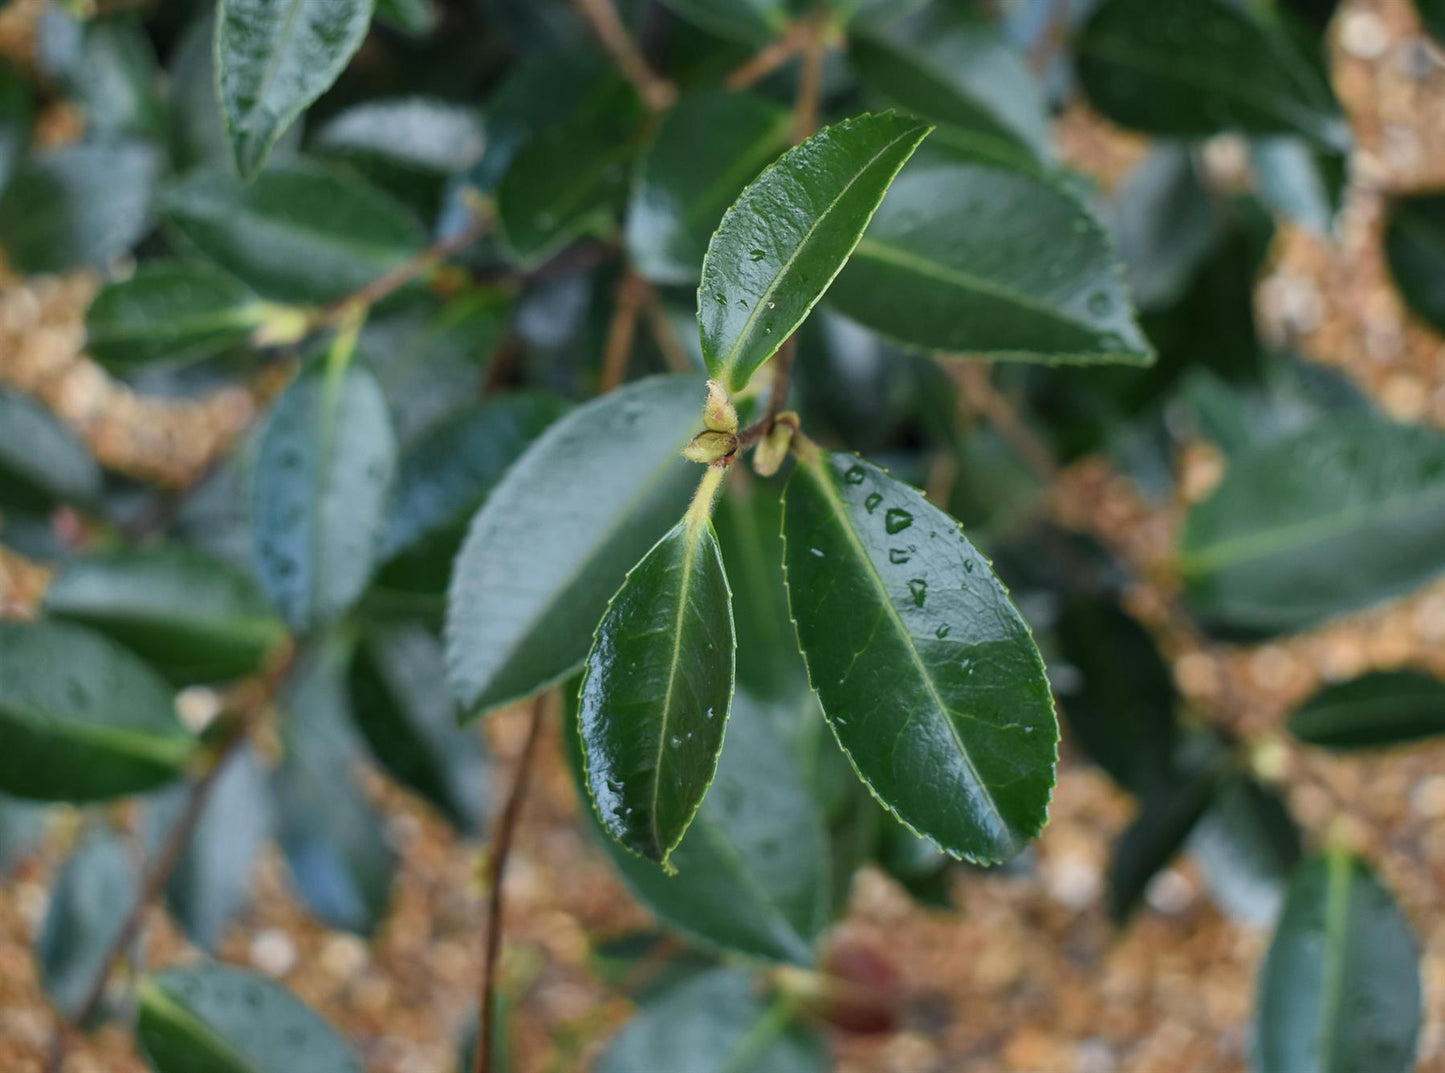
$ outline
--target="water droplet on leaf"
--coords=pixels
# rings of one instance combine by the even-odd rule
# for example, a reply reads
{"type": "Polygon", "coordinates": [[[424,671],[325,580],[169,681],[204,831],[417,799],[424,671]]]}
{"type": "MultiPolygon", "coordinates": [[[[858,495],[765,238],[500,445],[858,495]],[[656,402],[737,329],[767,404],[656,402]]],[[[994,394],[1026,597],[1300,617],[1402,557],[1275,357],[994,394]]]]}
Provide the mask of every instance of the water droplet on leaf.
{"type": "Polygon", "coordinates": [[[890,508],[887,512],[885,518],[885,529],[890,534],[896,534],[906,529],[912,524],[913,520],[911,513],[900,508],[890,508]]]}

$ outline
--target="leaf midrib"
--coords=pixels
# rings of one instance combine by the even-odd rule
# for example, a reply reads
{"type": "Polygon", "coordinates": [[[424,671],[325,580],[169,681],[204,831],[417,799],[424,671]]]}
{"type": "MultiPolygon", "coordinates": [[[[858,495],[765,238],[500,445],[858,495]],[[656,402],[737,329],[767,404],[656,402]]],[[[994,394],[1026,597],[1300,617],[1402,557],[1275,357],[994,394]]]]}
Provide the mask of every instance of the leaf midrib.
{"type": "MultiPolygon", "coordinates": [[[[274,45],[256,89],[253,108],[244,120],[248,127],[255,122],[256,118],[265,114],[271,85],[280,67],[284,49],[289,45],[298,15],[307,0],[294,0],[274,41],[274,45]]],[[[259,132],[264,139],[270,134],[267,130],[259,132]]]]}
{"type": "Polygon", "coordinates": [[[266,1073],[250,1062],[248,1058],[234,1049],[232,1045],[209,1024],[187,1007],[176,1001],[154,980],[146,980],[140,987],[140,1004],[172,1026],[186,1030],[213,1052],[235,1067],[241,1073],[266,1073]]]}
{"type": "Polygon", "coordinates": [[[1333,1073],[1334,1067],[1335,1027],[1343,1000],[1346,934],[1348,927],[1352,870],[1349,856],[1337,848],[1328,855],[1325,918],[1325,927],[1318,1048],[1321,1073],[1333,1073]]]}
{"type": "Polygon", "coordinates": [[[171,734],[145,733],[103,724],[81,722],[74,719],[6,701],[0,703],[0,723],[7,720],[24,725],[43,734],[63,738],[87,747],[97,748],[137,760],[180,768],[189,753],[192,742],[179,731],[171,734]]]}
{"type": "Polygon", "coordinates": [[[98,328],[88,326],[86,348],[137,343],[173,343],[189,334],[235,328],[250,328],[263,320],[265,305],[249,299],[246,303],[208,312],[147,322],[117,322],[98,328]]]}
{"type": "Polygon", "coordinates": [[[672,702],[680,660],[683,627],[689,600],[694,561],[700,542],[700,527],[689,524],[685,519],[678,527],[683,544],[682,574],[680,579],[667,687],[665,692],[656,750],[657,761],[654,765],[649,813],[654,845],[665,861],[677,844],[665,845],[659,826],[659,810],[663,761],[666,756],[666,741],[672,713],[672,702]]]}

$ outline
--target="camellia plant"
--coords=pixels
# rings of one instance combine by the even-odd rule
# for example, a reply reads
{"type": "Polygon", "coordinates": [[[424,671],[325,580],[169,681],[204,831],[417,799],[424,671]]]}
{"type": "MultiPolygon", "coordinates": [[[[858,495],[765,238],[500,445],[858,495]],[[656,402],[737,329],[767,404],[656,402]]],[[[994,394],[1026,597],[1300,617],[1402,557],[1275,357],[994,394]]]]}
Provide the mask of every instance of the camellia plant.
{"type": "MultiPolygon", "coordinates": [[[[363,1068],[350,1044],[276,981],[210,957],[152,965],[140,935],[162,900],[196,947],[213,955],[246,900],[255,854],[276,841],[298,895],[326,925],[369,937],[385,921],[397,859],[358,767],[374,763],[469,837],[489,830],[483,997],[458,1070],[534,1069],[507,1041],[502,880],[538,743],[554,725],[596,839],[637,898],[685,942],[672,971],[594,1062],[599,1073],[822,1073],[829,1031],[890,1032],[900,1017],[892,965],[829,940],[858,868],[876,866],[931,905],[970,869],[1019,861],[1046,825],[1061,743],[1091,759],[1141,803],[1108,875],[1111,909],[1121,926],[1177,854],[1194,855],[1222,909],[1275,933],[1260,974],[1252,1060],[1260,1073],[1400,1073],[1413,1067],[1422,1008],[1418,946],[1404,914],[1346,828],[1300,834],[1285,804],[1276,742],[1233,738],[1230,713],[1187,708],[1154,641],[1161,632],[1241,645],[1300,631],[1419,588],[1445,568],[1445,437],[1388,420],[1337,374],[1261,339],[1251,294],[1278,219],[1329,235],[1347,190],[1352,137],[1324,63],[1331,0],[170,0],[10,0],[33,24],[34,52],[0,70],[0,249],[20,277],[90,270],[103,280],[84,314],[84,353],[139,395],[194,396],[242,383],[266,406],[257,423],[198,480],[150,482],[105,471],[71,427],[23,390],[0,388],[0,539],[49,570],[41,599],[0,604],[0,858],[14,860],[39,836],[42,801],[77,805],[49,826],[71,840],[35,953],[58,1016],[54,1070],[72,1031],[120,1018],[157,1073],[339,1073],[363,1068]],[[1187,509],[1166,611],[1146,628],[1125,609],[1130,569],[1100,542],[1045,517],[1060,466],[1096,453],[1168,502],[1183,448],[1205,442],[1225,462],[1222,483],[1187,509]],[[1111,189],[1056,154],[1052,122],[1079,103],[1149,142],[1141,163],[1111,189]],[[508,787],[499,787],[473,721],[524,705],[528,735],[508,787]],[[1219,168],[1211,139],[1247,165],[1219,168]]],[[[1387,748],[1445,732],[1445,683],[1404,667],[1327,685],[1288,721],[1302,748],[1387,748]]],[[[1412,314],[1445,332],[1445,193],[1390,198],[1384,253],[1412,314]]],[[[1424,27],[1442,33],[1440,5],[1419,0],[1424,27]]]]}

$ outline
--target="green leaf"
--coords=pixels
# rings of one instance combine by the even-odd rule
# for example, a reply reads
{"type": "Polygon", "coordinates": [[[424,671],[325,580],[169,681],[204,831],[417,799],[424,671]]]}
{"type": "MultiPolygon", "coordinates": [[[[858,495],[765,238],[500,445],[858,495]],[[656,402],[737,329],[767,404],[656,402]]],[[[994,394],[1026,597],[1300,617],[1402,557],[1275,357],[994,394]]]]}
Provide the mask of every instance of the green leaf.
{"type": "Polygon", "coordinates": [[[431,33],[436,27],[439,20],[439,14],[432,0],[376,0],[375,18],[410,36],[421,37],[431,33]]]}
{"type": "Polygon", "coordinates": [[[678,454],[698,428],[705,389],[701,377],[686,375],[644,379],[579,407],[544,432],[498,484],[474,519],[455,565],[448,602],[447,659],[450,677],[464,711],[473,715],[525,697],[567,676],[585,660],[594,630],[627,572],[679,516],[697,482],[697,469],[678,454]]]}
{"type": "Polygon", "coordinates": [[[265,297],[277,301],[322,303],[336,300],[358,290],[425,248],[426,232],[408,210],[354,176],[310,162],[295,161],[275,165],[246,187],[224,166],[195,171],[168,190],[161,201],[164,218],[184,242],[265,297]]]}
{"type": "Polygon", "coordinates": [[[217,20],[215,49],[218,67],[218,94],[230,134],[236,168],[247,181],[260,173],[275,142],[300,114],[334,83],[367,35],[375,0],[328,0],[323,4],[304,0],[221,0],[217,20]]]}
{"type": "Polygon", "coordinates": [[[933,154],[902,171],[829,295],[829,303],[841,313],[898,342],[922,348],[998,358],[1051,362],[1150,364],[1154,353],[1136,324],[1122,272],[1103,228],[1067,193],[1043,179],[1010,169],[949,160],[933,154]]]}
{"type": "Polygon", "coordinates": [[[138,988],[140,1010],[136,1033],[149,1065],[158,1073],[292,1073],[303,1068],[309,1073],[360,1073],[363,1068],[334,1029],[283,986],[255,972],[208,962],[143,977],[138,988]]]}
{"type": "Polygon", "coordinates": [[[688,514],[633,567],[599,623],[584,672],[580,696],[579,721],[591,798],[606,829],[633,853],[661,862],[665,868],[702,802],[715,772],[734,690],[736,644],[729,587],[710,514],[715,489],[725,470],[710,470],[688,514]]]}
{"type": "Polygon", "coordinates": [[[1126,270],[1131,291],[1140,309],[1163,307],[1179,299],[1216,243],[1219,230],[1208,192],[1197,171],[1193,152],[1187,145],[1158,144],[1120,186],[1105,214],[1126,270]]]}
{"type": "Polygon", "coordinates": [[[44,510],[57,503],[87,503],[98,497],[101,481],[100,469],[86,447],[71,430],[47,409],[18,392],[0,386],[0,508],[44,510]]]}
{"type": "Polygon", "coordinates": [[[335,116],[319,129],[313,143],[317,150],[360,163],[378,163],[441,176],[451,175],[473,166],[480,160],[485,146],[481,117],[474,109],[423,96],[363,102],[335,116]]]}
{"type": "Polygon", "coordinates": [[[1437,42],[1445,43],[1445,0],[1414,0],[1416,10],[1424,28],[1437,42]]]}
{"type": "Polygon", "coordinates": [[[252,493],[253,538],[261,582],[285,620],[300,631],[322,624],[345,612],[366,587],[379,552],[398,458],[385,400],[374,377],[364,367],[327,361],[306,367],[272,409],[261,435],[252,493]]]}
{"type": "MultiPolygon", "coordinates": [[[[726,741],[711,789],[671,859],[677,874],[670,875],[659,865],[627,851],[603,829],[592,809],[586,809],[606,852],[632,891],[667,925],[709,946],[772,960],[811,964],[814,939],[831,923],[828,849],[821,815],[783,741],[772,730],[762,705],[741,690],[734,698],[726,741]]],[[[588,797],[578,718],[578,689],[568,687],[564,729],[568,757],[580,797],[588,797]]]]}
{"type": "Polygon", "coordinates": [[[16,168],[20,165],[28,144],[33,120],[33,105],[29,83],[6,62],[0,60],[0,192],[3,192],[16,168]]]}
{"type": "Polygon", "coordinates": [[[1389,207],[1384,240],[1385,253],[1392,277],[1407,305],[1439,333],[1445,333],[1445,267],[1445,198],[1445,194],[1421,194],[1392,200],[1389,207]]]}
{"type": "Polygon", "coordinates": [[[187,362],[211,357],[246,341],[265,316],[266,308],[244,284],[206,265],[181,261],[153,261],[139,267],[130,278],[107,284],[93,300],[86,314],[86,351],[100,363],[115,372],[154,362],[187,362]]]}
{"type": "Polygon", "coordinates": [[[634,267],[642,275],[660,284],[696,284],[710,238],[724,213],[752,178],[788,146],[790,113],[765,98],[752,94],[709,90],[685,97],[664,116],[635,184],[627,217],[626,244],[634,267]]]}
{"type": "Polygon", "coordinates": [[[152,200],[162,161],[154,148],[138,142],[101,142],[68,145],[25,160],[18,168],[0,200],[0,242],[12,267],[28,274],[60,272],[82,265],[101,267],[130,250],[150,229],[152,200]]]}
{"type": "Polygon", "coordinates": [[[932,128],[911,118],[886,113],[858,116],[822,130],[782,156],[759,175],[725,213],[708,247],[698,291],[698,320],[709,373],[731,390],[740,390],[802,322],[848,260],[893,179],[932,128]]]}
{"type": "Polygon", "coordinates": [[[1445,568],[1445,439],[1432,430],[1392,424],[1369,417],[1323,422],[1287,439],[1246,452],[1232,462],[1220,487],[1191,510],[1186,520],[1180,563],[1191,607],[1212,628],[1234,636],[1260,636],[1295,631],[1413,589],[1445,568]]]}
{"type": "Polygon", "coordinates": [[[1290,877],[1301,858],[1301,835],[1279,794],[1242,774],[1233,772],[1222,779],[1209,806],[1189,837],[1188,850],[1197,863],[1204,883],[1212,899],[1233,918],[1254,927],[1271,926],[1278,915],[1290,877]]]}
{"type": "Polygon", "coordinates": [[[647,1004],[619,1033],[597,1063],[596,1073],[638,1073],[643,1070],[664,1069],[685,1073],[824,1073],[829,1068],[828,1049],[815,1030],[798,1023],[785,1000],[760,994],[751,975],[735,969],[717,969],[694,978],[647,1004]]]}
{"type": "Polygon", "coordinates": [[[664,0],[665,5],[682,18],[721,37],[754,45],[762,44],[783,32],[789,23],[788,0],[664,0]]]}
{"type": "Polygon", "coordinates": [[[888,103],[940,125],[1020,143],[1036,156],[1046,156],[1050,137],[1045,96],[1024,60],[995,25],[957,5],[935,5],[850,38],[849,57],[864,87],[888,103]]]}
{"type": "Polygon", "coordinates": [[[1333,233],[1335,220],[1342,209],[1348,180],[1349,160],[1345,153],[1335,150],[1323,150],[1298,137],[1255,138],[1250,144],[1250,157],[1259,197],[1276,213],[1291,218],[1319,235],[1328,237],[1333,233]]]}
{"type": "Polygon", "coordinates": [[[53,623],[30,625],[0,622],[0,792],[33,799],[78,801],[99,800],[148,789],[180,775],[195,743],[177,720],[171,693],[163,681],[129,652],[105,638],[75,626],[53,623]]]}
{"type": "MultiPolygon", "coordinates": [[[[226,761],[196,826],[165,886],[166,903],[192,942],[213,953],[231,922],[248,901],[257,854],[270,838],[272,825],[270,792],[265,773],[253,749],[246,746],[226,761]]],[[[155,853],[185,812],[190,788],[179,784],[156,795],[147,818],[148,841],[155,853]]]]}
{"type": "Polygon", "coordinates": [[[110,827],[96,827],[84,834],[57,877],[37,946],[41,983],[54,1004],[71,1020],[78,1014],[96,975],[105,968],[104,961],[140,891],[140,881],[134,860],[119,836],[110,827]]]}
{"type": "Polygon", "coordinates": [[[1404,1073],[1413,1067],[1422,1006],[1418,946],[1411,930],[1390,895],[1364,863],[1339,849],[1307,861],[1296,874],[1264,965],[1258,991],[1254,1065],[1262,1073],[1404,1073]]]}
{"type": "Polygon", "coordinates": [[[1284,27],[1230,0],[1105,0],[1086,24],[1076,43],[1079,78],[1093,105],[1105,116],[1126,127],[1159,136],[1206,137],[1229,129],[1249,134],[1298,134],[1324,147],[1347,148],[1349,132],[1321,65],[1284,27]]]}
{"type": "Polygon", "coordinates": [[[419,793],[466,833],[479,833],[486,814],[487,766],[478,734],[458,728],[455,704],[447,686],[441,645],[427,630],[410,624],[369,629],[356,651],[349,673],[351,711],[376,760],[404,785],[419,793]]]}
{"type": "Polygon", "coordinates": [[[39,35],[42,58],[61,91],[80,109],[88,137],[125,135],[158,140],[165,129],[165,109],[159,91],[158,65],[154,47],[139,20],[125,14],[81,20],[58,5],[46,8],[39,35]]]}
{"type": "Polygon", "coordinates": [[[160,546],[142,549],[117,549],[67,563],[47,591],[44,603],[47,614],[89,626],[127,647],[177,684],[225,681],[259,670],[266,656],[286,638],[286,632],[252,578],[203,552],[179,546],[160,546]]]}
{"type": "Polygon", "coordinates": [[[811,680],[841,746],[876,797],[905,824],[955,856],[982,863],[1000,862],[1014,855],[1043,828],[1053,781],[1058,731],[1044,666],[1026,625],[988,565],[953,521],[915,491],[860,459],[810,448],[802,453],[784,497],[785,566],[792,612],[811,680]]]}
{"type": "Polygon", "coordinates": [[[1408,670],[1372,672],[1345,682],[1329,685],[1312,696],[1290,716],[1289,729],[1296,738],[1308,744],[1339,750],[1394,745],[1445,734],[1445,683],[1432,675],[1408,670]]]}

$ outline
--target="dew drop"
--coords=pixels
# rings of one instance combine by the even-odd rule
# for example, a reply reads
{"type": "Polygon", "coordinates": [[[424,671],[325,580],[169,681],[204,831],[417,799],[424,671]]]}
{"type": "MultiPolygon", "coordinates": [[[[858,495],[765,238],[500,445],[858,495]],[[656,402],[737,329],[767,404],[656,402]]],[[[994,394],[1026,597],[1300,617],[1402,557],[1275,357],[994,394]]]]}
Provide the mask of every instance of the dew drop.
{"type": "Polygon", "coordinates": [[[760,262],[766,255],[765,251],[760,248],[752,248],[749,253],[750,260],[754,263],[760,262]]]}
{"type": "Polygon", "coordinates": [[[669,740],[672,747],[679,748],[683,743],[683,738],[679,736],[673,735],[669,740]]]}
{"type": "Polygon", "coordinates": [[[717,293],[715,296],[716,301],[720,303],[725,305],[727,302],[726,295],[722,293],[717,293]]]}
{"type": "Polygon", "coordinates": [[[951,631],[951,627],[947,624],[940,624],[935,631],[935,636],[941,640],[946,638],[951,631]]]}
{"type": "Polygon", "coordinates": [[[908,587],[913,599],[915,607],[919,608],[923,607],[926,599],[927,587],[927,583],[924,579],[916,578],[908,581],[908,587]]]}
{"type": "Polygon", "coordinates": [[[975,567],[973,560],[965,560],[964,565],[965,572],[969,574],[973,574],[975,567]]]}
{"type": "Polygon", "coordinates": [[[864,504],[869,514],[873,513],[880,504],[883,498],[881,494],[876,492],[868,495],[864,504]]]}
{"type": "Polygon", "coordinates": [[[856,465],[847,470],[844,476],[845,480],[850,484],[857,485],[862,483],[866,475],[865,471],[862,466],[856,465]]]}
{"type": "Polygon", "coordinates": [[[822,549],[815,547],[810,547],[809,549],[810,553],[816,557],[821,558],[825,557],[822,549]]]}
{"type": "Polygon", "coordinates": [[[912,557],[909,552],[900,548],[894,548],[889,550],[889,562],[900,565],[908,563],[912,557]]]}
{"type": "Polygon", "coordinates": [[[896,534],[908,528],[913,523],[913,516],[907,511],[900,508],[890,508],[887,512],[885,518],[885,529],[890,534],[896,534]]]}
{"type": "Polygon", "coordinates": [[[1087,305],[1089,312],[1096,316],[1106,316],[1112,308],[1112,301],[1107,292],[1099,291],[1091,295],[1088,300],[1087,305]]]}

